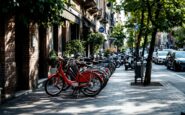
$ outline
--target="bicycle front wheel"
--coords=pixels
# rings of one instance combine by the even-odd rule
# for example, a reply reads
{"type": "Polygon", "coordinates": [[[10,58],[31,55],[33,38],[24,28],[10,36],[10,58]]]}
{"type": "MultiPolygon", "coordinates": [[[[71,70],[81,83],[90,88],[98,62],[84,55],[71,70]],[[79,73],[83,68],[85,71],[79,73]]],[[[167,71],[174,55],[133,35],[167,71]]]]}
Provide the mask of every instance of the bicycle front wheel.
{"type": "Polygon", "coordinates": [[[101,79],[97,74],[93,73],[91,73],[92,75],[92,77],[90,81],[88,86],[81,89],[81,92],[86,96],[95,96],[99,94],[102,88],[102,84],[103,84],[101,79]]]}
{"type": "Polygon", "coordinates": [[[54,75],[48,79],[47,80],[45,84],[45,91],[48,95],[52,96],[56,96],[60,94],[63,89],[64,85],[64,81],[63,80],[60,76],[54,75]]]}

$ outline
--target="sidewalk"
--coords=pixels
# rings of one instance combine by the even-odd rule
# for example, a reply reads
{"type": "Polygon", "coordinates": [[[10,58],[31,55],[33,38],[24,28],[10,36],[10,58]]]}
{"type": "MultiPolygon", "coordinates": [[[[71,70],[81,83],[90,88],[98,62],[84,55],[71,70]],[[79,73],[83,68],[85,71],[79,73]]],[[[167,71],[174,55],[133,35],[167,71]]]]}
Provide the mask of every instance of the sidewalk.
{"type": "MultiPolygon", "coordinates": [[[[185,111],[185,94],[176,88],[167,81],[166,82],[167,75],[163,73],[159,73],[153,72],[152,75],[152,81],[156,81],[160,82],[163,86],[150,86],[146,87],[140,86],[131,86],[130,83],[134,81],[134,71],[125,71],[123,67],[118,68],[110,79],[108,84],[102,92],[96,97],[91,98],[87,97],[81,97],[77,99],[73,98],[68,95],[61,95],[57,97],[51,97],[45,94],[44,90],[45,89],[41,88],[32,93],[17,97],[17,98],[8,102],[0,107],[0,115],[9,115],[7,114],[15,115],[19,114],[20,115],[80,115],[180,115],[180,111],[185,111]]],[[[175,79],[184,83],[185,85],[185,80],[178,77],[174,78],[175,79]]]]}

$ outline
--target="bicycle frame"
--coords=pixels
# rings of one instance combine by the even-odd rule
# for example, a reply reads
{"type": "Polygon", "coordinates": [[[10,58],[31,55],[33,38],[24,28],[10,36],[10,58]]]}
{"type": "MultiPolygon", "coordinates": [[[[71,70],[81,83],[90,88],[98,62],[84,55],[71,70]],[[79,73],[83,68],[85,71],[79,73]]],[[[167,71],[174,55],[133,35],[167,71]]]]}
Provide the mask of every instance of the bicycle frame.
{"type": "Polygon", "coordinates": [[[106,85],[110,76],[109,77],[110,72],[109,71],[111,70],[104,68],[103,70],[100,68],[88,68],[88,66],[84,63],[73,59],[67,60],[67,61],[61,58],[60,57],[58,61],[59,61],[56,72],[53,74],[49,75],[47,80],[45,84],[45,90],[48,95],[52,96],[56,96],[60,94],[61,92],[66,90],[70,87],[72,87],[73,92],[72,94],[77,96],[79,95],[81,91],[85,96],[90,96],[90,97],[98,95],[100,92],[106,85]],[[80,70],[82,69],[83,71],[80,70]]]}
{"type": "MultiPolygon", "coordinates": [[[[60,64],[55,75],[58,77],[62,77],[65,83],[70,86],[79,87],[84,87],[90,85],[90,82],[92,78],[92,73],[91,75],[92,71],[85,71],[81,73],[80,73],[78,68],[77,74],[75,78],[75,80],[70,80],[66,74],[65,73],[63,69],[62,63],[60,63],[60,64]]],[[[50,78],[53,76],[51,75],[49,76],[47,77],[50,78]]]]}

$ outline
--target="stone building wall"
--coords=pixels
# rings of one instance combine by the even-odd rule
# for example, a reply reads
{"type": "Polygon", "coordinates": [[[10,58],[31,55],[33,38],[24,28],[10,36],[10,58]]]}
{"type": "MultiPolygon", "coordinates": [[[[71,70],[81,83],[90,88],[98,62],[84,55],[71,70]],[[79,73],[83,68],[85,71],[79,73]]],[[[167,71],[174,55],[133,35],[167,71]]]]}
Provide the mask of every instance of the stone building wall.
{"type": "Polygon", "coordinates": [[[11,97],[14,94],[16,86],[17,81],[16,78],[16,71],[15,54],[15,25],[14,18],[12,18],[6,23],[5,30],[5,43],[4,41],[5,45],[5,71],[4,82],[5,80],[4,88],[5,98],[11,97]]]}
{"type": "Polygon", "coordinates": [[[38,70],[39,52],[39,36],[38,25],[34,24],[36,25],[30,24],[30,34],[29,32],[30,37],[29,40],[30,38],[29,45],[29,85],[30,89],[33,89],[37,87],[38,79],[39,79],[38,70]]]}

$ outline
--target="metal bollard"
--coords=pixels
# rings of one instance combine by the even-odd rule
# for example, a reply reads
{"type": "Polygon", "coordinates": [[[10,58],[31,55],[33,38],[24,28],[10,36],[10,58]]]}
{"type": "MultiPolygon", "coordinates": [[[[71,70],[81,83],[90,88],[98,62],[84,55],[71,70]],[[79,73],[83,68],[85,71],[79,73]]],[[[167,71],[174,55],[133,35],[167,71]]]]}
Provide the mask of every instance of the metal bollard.
{"type": "Polygon", "coordinates": [[[137,79],[140,78],[141,79],[141,83],[143,83],[143,76],[144,68],[144,64],[142,62],[138,62],[136,63],[135,74],[135,83],[137,83],[137,79]]]}

